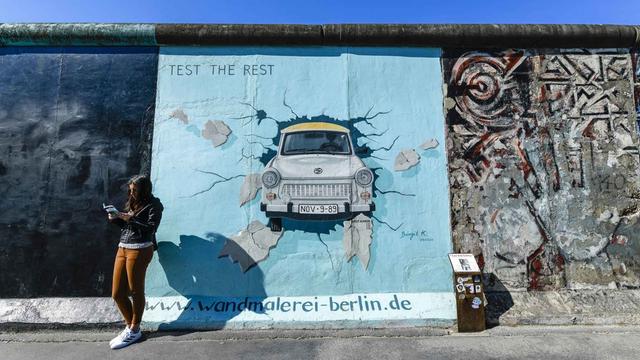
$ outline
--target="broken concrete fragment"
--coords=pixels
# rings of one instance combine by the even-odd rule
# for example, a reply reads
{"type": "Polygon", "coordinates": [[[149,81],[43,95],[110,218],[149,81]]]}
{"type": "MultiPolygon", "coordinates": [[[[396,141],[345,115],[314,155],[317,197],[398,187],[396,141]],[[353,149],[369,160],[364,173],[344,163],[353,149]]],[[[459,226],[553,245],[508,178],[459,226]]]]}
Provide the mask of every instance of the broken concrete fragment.
{"type": "Polygon", "coordinates": [[[222,121],[218,120],[212,121],[210,120],[205,123],[205,127],[202,131],[202,136],[207,139],[210,139],[215,147],[217,147],[223,144],[227,141],[228,137],[231,133],[231,129],[222,121]]]}
{"type": "Polygon", "coordinates": [[[404,171],[418,164],[420,157],[414,149],[403,149],[396,157],[394,167],[394,171],[404,171]]]}
{"type": "Polygon", "coordinates": [[[261,183],[260,174],[254,173],[245,176],[244,181],[241,187],[240,194],[240,206],[242,206],[255,198],[259,189],[261,189],[261,183]]]}
{"type": "Polygon", "coordinates": [[[427,150],[435,148],[439,145],[439,142],[435,139],[433,138],[426,141],[420,146],[423,150],[427,150]]]}
{"type": "Polygon", "coordinates": [[[344,227],[343,244],[347,261],[350,261],[353,256],[357,255],[364,270],[367,270],[370,257],[370,251],[369,247],[372,241],[372,222],[370,218],[363,214],[360,214],[350,221],[344,221],[344,227]]]}
{"type": "Polygon", "coordinates": [[[228,256],[234,263],[238,262],[243,272],[245,272],[259,262],[267,258],[270,249],[274,247],[282,235],[282,231],[278,232],[274,232],[256,219],[248,225],[246,229],[241,231],[237,234],[229,238],[222,249],[218,257],[223,257],[228,256]]]}
{"type": "Polygon", "coordinates": [[[171,113],[170,118],[174,118],[178,119],[184,123],[184,124],[188,124],[188,117],[186,113],[181,109],[176,109],[171,113]]]}

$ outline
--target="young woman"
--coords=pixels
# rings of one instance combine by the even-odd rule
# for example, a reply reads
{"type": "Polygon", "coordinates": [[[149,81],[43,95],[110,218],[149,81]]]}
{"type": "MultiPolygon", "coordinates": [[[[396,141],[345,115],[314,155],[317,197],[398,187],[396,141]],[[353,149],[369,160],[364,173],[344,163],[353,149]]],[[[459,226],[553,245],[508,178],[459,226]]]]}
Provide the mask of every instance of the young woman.
{"type": "Polygon", "coordinates": [[[163,207],[159,200],[152,195],[152,185],[150,179],[144,175],[136,175],[128,183],[128,197],[125,207],[125,212],[109,213],[108,220],[121,228],[120,240],[114,265],[112,289],[112,297],[115,301],[124,319],[126,326],[124,330],[110,342],[110,347],[115,350],[129,345],[141,339],[140,325],[145,305],[144,289],[146,269],[153,256],[153,251],[157,248],[155,234],[161,219],[163,207]],[[132,301],[128,298],[131,294],[132,301]]]}

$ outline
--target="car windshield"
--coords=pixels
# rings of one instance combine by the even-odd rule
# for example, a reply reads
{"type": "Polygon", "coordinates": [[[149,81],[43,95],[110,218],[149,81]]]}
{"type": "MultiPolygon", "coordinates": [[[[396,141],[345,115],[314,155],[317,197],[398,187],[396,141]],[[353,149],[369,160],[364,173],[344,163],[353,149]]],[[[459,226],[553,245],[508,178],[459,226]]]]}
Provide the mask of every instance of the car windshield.
{"type": "Polygon", "coordinates": [[[311,154],[332,154],[351,155],[351,150],[347,133],[327,131],[305,131],[286,134],[282,150],[282,155],[311,154]]]}

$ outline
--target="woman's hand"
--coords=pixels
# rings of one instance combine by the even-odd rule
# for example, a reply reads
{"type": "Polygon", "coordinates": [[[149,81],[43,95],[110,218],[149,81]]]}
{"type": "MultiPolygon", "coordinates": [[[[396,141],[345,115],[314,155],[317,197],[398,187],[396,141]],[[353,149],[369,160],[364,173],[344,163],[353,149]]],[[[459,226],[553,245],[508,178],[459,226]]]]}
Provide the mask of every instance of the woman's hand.
{"type": "Polygon", "coordinates": [[[108,213],[108,219],[110,220],[114,220],[118,218],[118,216],[116,214],[112,213],[108,213]]]}
{"type": "Polygon", "coordinates": [[[125,221],[129,221],[133,215],[133,213],[131,212],[126,213],[120,212],[118,215],[118,217],[125,221]]]}

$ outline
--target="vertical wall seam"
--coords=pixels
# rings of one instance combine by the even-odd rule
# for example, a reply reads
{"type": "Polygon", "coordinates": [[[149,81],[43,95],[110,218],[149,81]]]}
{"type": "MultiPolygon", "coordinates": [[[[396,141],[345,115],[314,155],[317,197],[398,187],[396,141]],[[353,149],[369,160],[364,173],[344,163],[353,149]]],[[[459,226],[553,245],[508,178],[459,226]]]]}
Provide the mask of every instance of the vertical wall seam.
{"type": "MultiPolygon", "coordinates": [[[[155,137],[154,135],[156,122],[158,98],[158,92],[160,61],[160,53],[161,47],[156,45],[155,50],[155,68],[154,72],[155,76],[155,80],[153,90],[153,96],[151,100],[152,102],[149,107],[153,106],[153,115],[150,120],[150,127],[149,131],[148,138],[149,143],[147,147],[148,151],[148,158],[146,166],[148,170],[149,177],[151,178],[152,174],[151,173],[153,158],[153,149],[155,137]]],[[[154,24],[154,37],[157,28],[154,24]]]]}
{"type": "Polygon", "coordinates": [[[64,56],[64,51],[61,51],[58,69],[57,89],[54,107],[54,128],[55,134],[52,142],[50,142],[49,151],[49,160],[47,172],[46,185],[46,203],[40,225],[40,229],[45,229],[47,221],[47,216],[51,202],[52,194],[52,190],[50,189],[51,183],[51,173],[53,153],[53,149],[58,140],[59,126],[58,122],[60,93],[61,85],[61,79],[64,56]]]}

